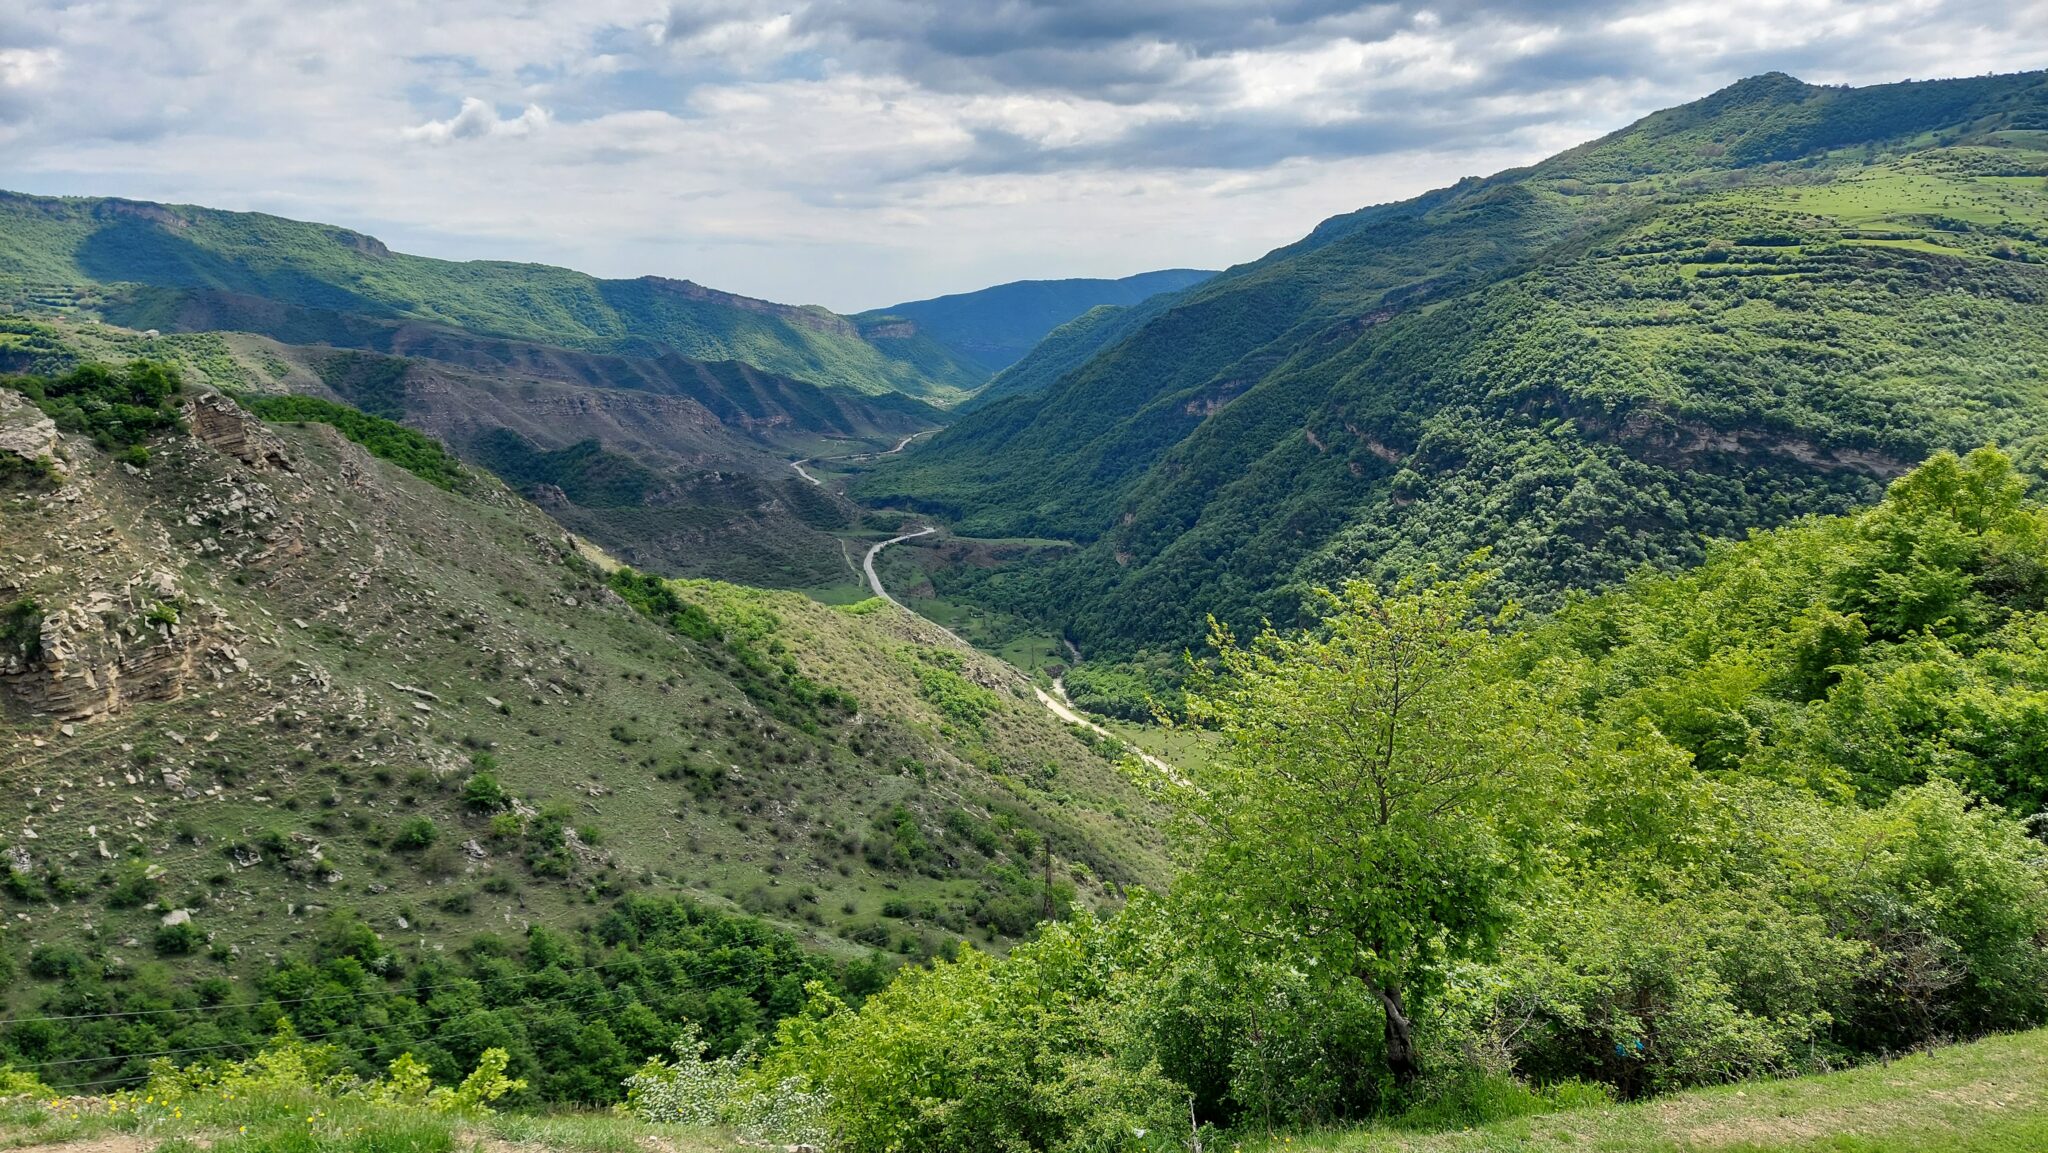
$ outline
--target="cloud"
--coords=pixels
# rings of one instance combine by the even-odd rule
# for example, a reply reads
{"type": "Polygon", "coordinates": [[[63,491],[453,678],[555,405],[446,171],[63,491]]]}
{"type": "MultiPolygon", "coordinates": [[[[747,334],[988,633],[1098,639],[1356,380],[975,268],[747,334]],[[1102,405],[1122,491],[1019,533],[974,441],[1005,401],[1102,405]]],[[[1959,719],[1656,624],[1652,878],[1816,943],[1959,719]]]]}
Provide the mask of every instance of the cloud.
{"type": "Polygon", "coordinates": [[[431,144],[447,144],[455,141],[499,137],[526,137],[546,128],[550,115],[537,105],[528,104],[517,117],[503,120],[489,103],[475,97],[464,97],[459,112],[445,120],[433,120],[401,130],[402,139],[431,144]]]}
{"type": "Polygon", "coordinates": [[[1766,69],[1837,84],[2014,70],[2048,65],[2048,0],[675,0],[581,0],[573,5],[471,0],[329,0],[316,6],[272,0],[17,0],[0,19],[0,187],[200,202],[333,221],[431,255],[549,260],[609,275],[670,274],[769,297],[859,307],[1031,275],[1095,275],[1243,260],[1305,234],[1320,218],[1537,158],[1766,69]]]}

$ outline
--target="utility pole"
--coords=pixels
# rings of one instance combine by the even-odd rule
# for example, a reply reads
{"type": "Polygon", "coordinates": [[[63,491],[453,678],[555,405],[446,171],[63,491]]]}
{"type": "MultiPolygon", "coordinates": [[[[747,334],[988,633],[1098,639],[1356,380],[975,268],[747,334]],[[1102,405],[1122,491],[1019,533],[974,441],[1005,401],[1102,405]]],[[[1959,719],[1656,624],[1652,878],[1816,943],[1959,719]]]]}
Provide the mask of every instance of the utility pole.
{"type": "Polygon", "coordinates": [[[1054,919],[1054,902],[1053,889],[1054,879],[1052,857],[1050,847],[1050,839],[1048,836],[1043,843],[1043,855],[1044,885],[1041,920],[1048,923],[1054,919]]]}

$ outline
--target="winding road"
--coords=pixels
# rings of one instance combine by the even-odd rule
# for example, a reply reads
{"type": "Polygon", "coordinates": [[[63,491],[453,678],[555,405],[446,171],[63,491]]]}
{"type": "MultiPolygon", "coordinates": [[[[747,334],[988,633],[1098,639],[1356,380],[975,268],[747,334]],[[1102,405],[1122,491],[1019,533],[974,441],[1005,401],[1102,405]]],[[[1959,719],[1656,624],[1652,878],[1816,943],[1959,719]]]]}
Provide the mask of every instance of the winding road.
{"type": "MultiPolygon", "coordinates": [[[[1177,786],[1188,787],[1189,781],[1168,762],[1142,749],[1079,713],[1067,699],[1062,678],[1053,680],[1057,698],[1033,684],[1032,688],[1040,704],[1060,720],[1086,729],[1123,747],[1126,752],[1160,773],[1177,786]]],[[[927,525],[913,532],[905,533],[876,543],[865,554],[862,565],[869,587],[878,596],[906,612],[911,611],[888,592],[880,580],[875,565],[878,555],[889,546],[937,532],[937,527],[927,525]]],[[[952,631],[934,623],[927,621],[960,646],[970,650],[974,647],[952,631]]]]}
{"type": "Polygon", "coordinates": [[[792,468],[804,479],[817,486],[823,487],[824,481],[807,471],[803,466],[814,461],[864,460],[901,453],[915,438],[937,430],[927,429],[906,436],[891,449],[877,452],[824,458],[801,458],[790,462],[792,468]]]}
{"type": "MultiPolygon", "coordinates": [[[[862,564],[868,584],[875,594],[900,608],[908,609],[888,593],[880,580],[875,567],[875,561],[880,552],[888,546],[936,532],[936,527],[926,526],[916,531],[904,534],[879,542],[870,548],[865,555],[862,564]]],[[[967,643],[951,631],[938,626],[950,637],[963,645],[967,643]]]]}

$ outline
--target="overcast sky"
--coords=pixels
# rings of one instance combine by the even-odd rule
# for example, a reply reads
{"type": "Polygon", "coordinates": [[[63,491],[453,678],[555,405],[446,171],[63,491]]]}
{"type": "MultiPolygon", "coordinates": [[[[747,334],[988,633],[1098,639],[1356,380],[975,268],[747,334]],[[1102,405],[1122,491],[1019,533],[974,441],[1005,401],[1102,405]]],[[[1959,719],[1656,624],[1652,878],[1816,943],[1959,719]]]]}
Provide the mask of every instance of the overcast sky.
{"type": "Polygon", "coordinates": [[[483,3],[470,0],[13,0],[0,8],[0,187],[32,192],[116,195],[266,211],[350,226],[424,255],[546,260],[613,277],[657,273],[766,297],[852,310],[1025,277],[1124,274],[1163,266],[1226,266],[1297,238],[1323,217],[1537,158],[1748,75],[1776,68],[1815,82],[1860,83],[2048,67],[2048,0],[1683,0],[1679,3],[1289,0],[590,0],[483,3]]]}

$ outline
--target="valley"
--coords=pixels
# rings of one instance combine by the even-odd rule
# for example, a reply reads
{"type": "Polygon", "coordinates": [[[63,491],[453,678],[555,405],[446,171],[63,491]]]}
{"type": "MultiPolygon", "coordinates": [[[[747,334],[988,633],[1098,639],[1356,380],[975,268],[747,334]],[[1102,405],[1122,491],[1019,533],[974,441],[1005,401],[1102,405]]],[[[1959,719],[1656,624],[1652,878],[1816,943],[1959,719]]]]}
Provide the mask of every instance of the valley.
{"type": "Polygon", "coordinates": [[[854,312],[779,303],[666,277],[607,278],[543,264],[413,257],[351,228],[138,199],[0,196],[0,1148],[327,1153],[742,1148],[1160,1153],[1175,1149],[2018,1149],[2048,1133],[2048,836],[2048,73],[1848,86],[1760,74],[1531,164],[1333,217],[1262,257],[1227,268],[1023,281],[854,312]]]}

